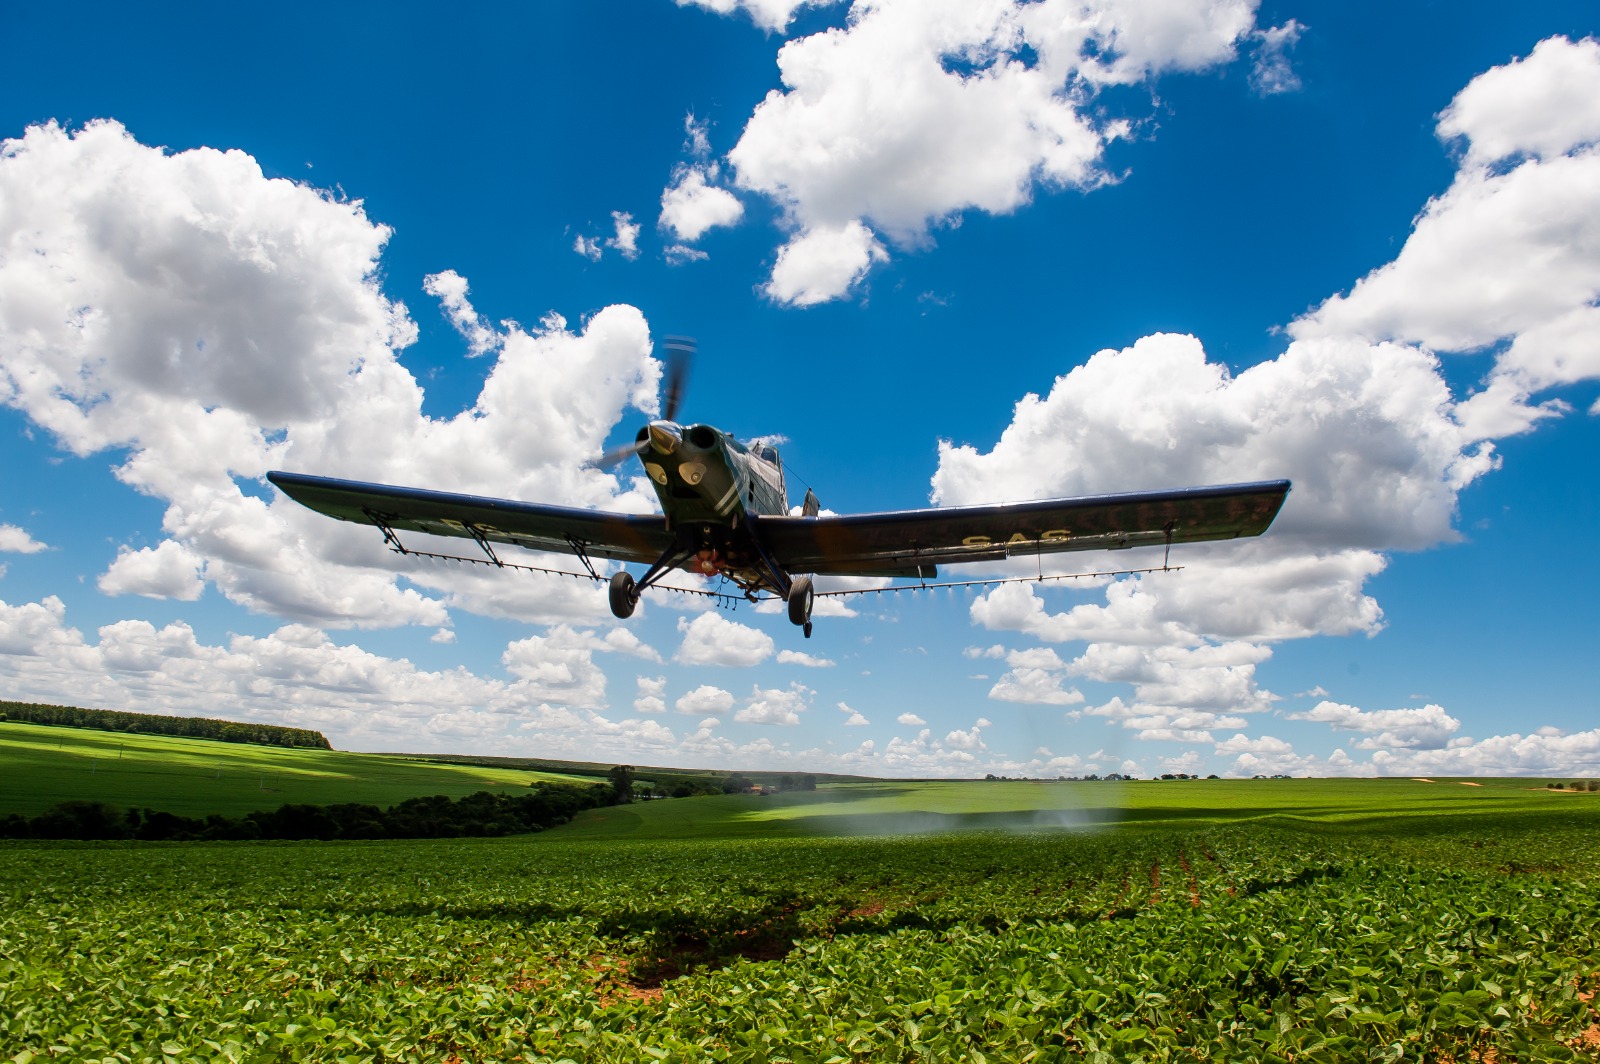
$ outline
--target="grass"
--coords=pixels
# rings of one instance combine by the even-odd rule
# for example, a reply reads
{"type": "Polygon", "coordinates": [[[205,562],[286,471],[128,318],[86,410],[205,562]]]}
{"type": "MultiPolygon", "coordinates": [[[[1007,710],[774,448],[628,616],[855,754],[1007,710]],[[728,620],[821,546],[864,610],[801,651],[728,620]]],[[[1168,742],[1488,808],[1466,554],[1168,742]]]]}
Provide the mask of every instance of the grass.
{"type": "Polygon", "coordinates": [[[441,794],[458,797],[479,791],[527,787],[534,779],[594,783],[593,777],[472,765],[426,762],[398,756],[260,746],[201,739],[121,733],[7,722],[0,725],[0,772],[6,783],[0,790],[0,813],[35,815],[64,800],[95,800],[123,807],[150,807],[193,817],[215,813],[232,816],[289,803],[329,804],[357,802],[388,806],[415,796],[441,794]]]}

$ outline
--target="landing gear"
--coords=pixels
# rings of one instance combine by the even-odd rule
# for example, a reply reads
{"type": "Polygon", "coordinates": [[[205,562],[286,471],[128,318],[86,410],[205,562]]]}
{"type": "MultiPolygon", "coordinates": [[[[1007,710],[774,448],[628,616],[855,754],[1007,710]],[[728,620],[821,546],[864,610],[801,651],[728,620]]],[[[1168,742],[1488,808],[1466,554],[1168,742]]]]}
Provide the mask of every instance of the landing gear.
{"type": "Polygon", "coordinates": [[[610,581],[609,588],[610,609],[618,619],[626,619],[634,613],[640,597],[634,579],[630,573],[625,570],[614,574],[610,581]]]}
{"type": "Polygon", "coordinates": [[[787,600],[788,614],[791,623],[802,627],[806,638],[811,637],[812,627],[810,618],[814,601],[814,588],[810,576],[801,576],[792,580],[787,600]]]}

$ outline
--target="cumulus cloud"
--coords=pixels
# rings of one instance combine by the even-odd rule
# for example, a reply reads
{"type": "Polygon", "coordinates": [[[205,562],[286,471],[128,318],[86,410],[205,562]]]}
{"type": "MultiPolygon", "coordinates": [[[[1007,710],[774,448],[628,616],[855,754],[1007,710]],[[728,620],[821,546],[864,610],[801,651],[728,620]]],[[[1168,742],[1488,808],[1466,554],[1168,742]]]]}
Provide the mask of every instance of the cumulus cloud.
{"type": "Polygon", "coordinates": [[[251,484],[271,467],[641,513],[655,506],[648,488],[587,465],[627,406],[653,411],[660,374],[642,314],[630,307],[604,307],[575,332],[554,314],[530,332],[508,323],[490,342],[466,298],[466,280],[447,270],[426,282],[473,344],[495,357],[473,406],[452,417],[425,416],[422,388],[396,357],[417,335],[405,307],[382,295],[378,260],[390,230],[366,217],[361,205],[287,180],[266,178],[248,154],[201,149],[172,154],[140,144],[116,122],[99,121],[73,132],[52,124],[33,127],[0,148],[0,246],[25,240],[32,254],[0,257],[0,401],[18,410],[74,454],[118,453],[117,476],[131,488],[163,501],[166,544],[116,560],[104,578],[113,589],[192,596],[194,572],[237,604],[309,623],[355,626],[447,623],[450,606],[537,621],[598,621],[606,615],[603,589],[554,578],[517,581],[455,567],[430,567],[388,554],[370,530],[331,522],[251,484]]]}
{"type": "Polygon", "coordinates": [[[772,656],[775,646],[774,640],[764,632],[726,619],[714,611],[699,614],[692,622],[686,618],[679,618],[678,629],[684,636],[673,659],[685,665],[709,665],[733,667],[746,667],[756,665],[772,656]]]}
{"type": "Polygon", "coordinates": [[[738,198],[725,189],[712,184],[720,173],[714,163],[682,166],[674,176],[674,182],[662,194],[659,224],[680,241],[691,243],[697,240],[713,227],[734,225],[741,219],[744,209],[738,198]]]}
{"type": "Polygon", "coordinates": [[[723,15],[730,15],[741,11],[758,27],[773,32],[784,32],[798,10],[807,6],[827,6],[839,0],[675,0],[679,7],[696,6],[723,15]]]}
{"type": "Polygon", "coordinates": [[[787,650],[778,651],[776,660],[780,664],[794,664],[814,668],[832,668],[836,663],[832,660],[797,651],[787,650]]]}
{"type": "Polygon", "coordinates": [[[858,711],[843,702],[838,702],[837,707],[839,711],[846,714],[847,718],[844,722],[844,726],[868,726],[871,722],[858,711]]]}
{"type": "Polygon", "coordinates": [[[1087,188],[1106,180],[1098,165],[1106,141],[1126,134],[1126,122],[1096,116],[1093,103],[1101,85],[1137,83],[1171,70],[1201,70],[1229,61],[1254,22],[1255,0],[1156,4],[1135,0],[984,0],[857,0],[846,25],[787,42],[777,56],[782,90],[773,90],[755,110],[729,156],[739,187],[770,197],[786,212],[795,234],[780,253],[766,291],[777,302],[807,305],[841,297],[886,255],[874,230],[907,248],[925,242],[929,228],[972,210],[1005,214],[1027,203],[1037,186],[1087,188]]]}
{"type": "Polygon", "coordinates": [[[121,620],[100,627],[92,640],[67,623],[64,604],[54,597],[18,605],[0,602],[0,677],[11,697],[164,713],[207,715],[324,730],[337,745],[362,749],[457,749],[511,748],[576,758],[605,753],[615,756],[674,742],[671,732],[652,721],[614,720],[583,708],[602,688],[577,650],[593,633],[559,628],[542,640],[513,642],[505,651],[508,678],[484,676],[463,668],[432,671],[334,640],[315,627],[289,623],[264,636],[231,636],[222,644],[206,644],[183,622],[158,627],[144,620],[121,620]]]}
{"type": "Polygon", "coordinates": [[[25,530],[17,526],[8,524],[0,524],[0,552],[31,554],[49,550],[48,545],[36,540],[25,530]]]}
{"type": "Polygon", "coordinates": [[[1544,389],[1600,376],[1600,137],[1600,42],[1553,37],[1540,43],[1529,56],[1475,77],[1440,116],[1439,136],[1463,146],[1460,169],[1450,187],[1426,205],[1400,254],[1290,327],[1294,336],[1354,335],[1414,343],[1438,351],[1472,351],[1502,344],[1485,388],[1461,404],[1455,415],[1469,438],[1483,439],[1514,434],[1564,410],[1560,403],[1533,403],[1530,397],[1544,389]]]}
{"type": "Polygon", "coordinates": [[[131,549],[123,546],[107,571],[98,578],[97,585],[101,591],[109,595],[136,594],[151,598],[196,601],[205,589],[202,574],[204,559],[177,541],[165,540],[154,548],[131,549]]]}
{"type": "Polygon", "coordinates": [[[636,712],[647,714],[661,714],[666,712],[665,695],[667,680],[664,676],[651,678],[642,676],[635,679],[638,693],[632,706],[636,712]]]}
{"type": "Polygon", "coordinates": [[[629,260],[637,259],[639,253],[637,243],[642,226],[633,221],[631,213],[614,211],[612,217],[616,232],[606,243],[610,247],[618,251],[625,258],[629,260]]]}
{"type": "MultiPolygon", "coordinates": [[[[675,704],[676,711],[685,715],[719,717],[725,714],[733,706],[735,699],[730,692],[711,685],[702,685],[678,698],[675,704]]],[[[707,723],[702,720],[702,729],[707,723]]]]}
{"type": "Polygon", "coordinates": [[[1324,722],[1339,730],[1357,732],[1368,736],[1353,744],[1360,749],[1437,749],[1445,747],[1460,726],[1461,721],[1449,715],[1441,706],[1430,704],[1420,708],[1371,711],[1364,711],[1356,707],[1324,700],[1308,712],[1289,714],[1290,719],[1324,722]]]}
{"type": "Polygon", "coordinates": [[[757,685],[746,703],[734,716],[735,721],[744,723],[785,726],[797,726],[800,722],[800,716],[809,706],[810,689],[798,683],[792,683],[785,689],[762,689],[757,685]]]}
{"type": "Polygon", "coordinates": [[[896,719],[898,723],[904,726],[909,726],[920,727],[926,725],[927,722],[917,714],[908,711],[898,715],[896,719]]]}
{"type": "Polygon", "coordinates": [[[834,299],[860,281],[873,263],[887,260],[887,254],[870,229],[858,221],[853,220],[838,226],[816,226],[796,235],[780,249],[769,281],[764,290],[774,301],[801,306],[808,306],[834,299]]]}
{"type": "Polygon", "coordinates": [[[1235,758],[1231,774],[1244,775],[1283,773],[1304,776],[1535,776],[1600,774],[1600,728],[1565,734],[1542,728],[1531,734],[1510,733],[1477,740],[1459,736],[1441,747],[1374,749],[1368,762],[1356,762],[1340,748],[1325,758],[1298,753],[1290,742],[1271,736],[1250,737],[1240,734],[1215,745],[1215,754],[1235,758]]]}
{"type": "Polygon", "coordinates": [[[442,308],[454,327],[469,342],[469,355],[473,357],[482,356],[497,347],[502,339],[478,314],[467,298],[468,282],[453,270],[447,270],[440,273],[426,276],[423,282],[424,292],[440,300],[442,308]]]}

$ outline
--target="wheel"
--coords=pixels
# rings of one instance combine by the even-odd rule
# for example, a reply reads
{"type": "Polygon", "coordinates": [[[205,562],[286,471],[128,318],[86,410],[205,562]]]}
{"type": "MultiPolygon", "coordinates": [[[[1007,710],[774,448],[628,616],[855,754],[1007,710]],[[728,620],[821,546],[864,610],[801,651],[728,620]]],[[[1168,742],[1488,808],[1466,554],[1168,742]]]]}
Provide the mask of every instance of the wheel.
{"type": "Polygon", "coordinates": [[[808,621],[804,623],[803,628],[804,637],[808,639],[811,638],[813,627],[812,622],[808,621]]]}
{"type": "Polygon", "coordinates": [[[610,608],[615,616],[620,619],[626,619],[633,614],[639,600],[639,595],[635,588],[635,581],[631,574],[625,570],[617,573],[611,578],[609,589],[610,608]]]}
{"type": "Polygon", "coordinates": [[[789,618],[794,625],[807,625],[810,620],[814,598],[814,589],[810,576],[801,576],[792,581],[787,601],[789,618]]]}

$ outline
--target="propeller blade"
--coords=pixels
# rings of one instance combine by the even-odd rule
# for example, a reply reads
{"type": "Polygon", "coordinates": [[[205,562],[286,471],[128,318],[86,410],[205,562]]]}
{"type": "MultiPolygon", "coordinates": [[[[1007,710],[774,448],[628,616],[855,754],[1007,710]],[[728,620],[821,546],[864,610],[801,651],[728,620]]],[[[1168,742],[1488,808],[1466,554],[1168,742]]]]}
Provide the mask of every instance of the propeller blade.
{"type": "Polygon", "coordinates": [[[639,440],[613,449],[606,452],[597,460],[597,464],[603,467],[612,466],[629,458],[641,454],[648,446],[648,440],[639,440]]]}
{"type": "Polygon", "coordinates": [[[685,393],[689,368],[696,350],[696,342],[692,337],[669,336],[664,338],[666,357],[664,400],[662,419],[674,423],[685,393]]]}

